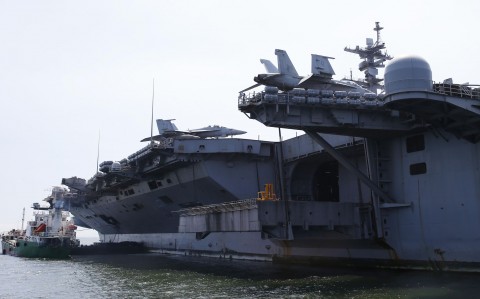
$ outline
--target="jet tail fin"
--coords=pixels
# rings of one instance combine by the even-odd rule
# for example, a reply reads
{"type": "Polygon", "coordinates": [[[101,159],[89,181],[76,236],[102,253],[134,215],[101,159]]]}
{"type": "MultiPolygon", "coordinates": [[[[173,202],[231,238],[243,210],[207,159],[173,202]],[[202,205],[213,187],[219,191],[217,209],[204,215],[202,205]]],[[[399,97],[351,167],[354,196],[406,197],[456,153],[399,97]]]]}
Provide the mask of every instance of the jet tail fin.
{"type": "Polygon", "coordinates": [[[278,65],[279,72],[282,74],[286,74],[294,76],[298,76],[298,74],[289,57],[285,50],[276,49],[275,51],[275,55],[277,55],[278,65]]]}
{"type": "Polygon", "coordinates": [[[332,77],[335,73],[329,61],[329,59],[335,59],[332,57],[325,56],[314,54],[312,54],[312,59],[311,70],[312,74],[332,77]]]}
{"type": "Polygon", "coordinates": [[[260,59],[260,61],[264,66],[268,74],[269,73],[278,73],[278,69],[277,68],[271,61],[264,59],[260,59]]]}
{"type": "Polygon", "coordinates": [[[160,135],[161,135],[167,131],[177,131],[178,129],[174,123],[173,125],[172,121],[175,119],[162,120],[164,119],[157,119],[156,121],[158,130],[160,135]]]}

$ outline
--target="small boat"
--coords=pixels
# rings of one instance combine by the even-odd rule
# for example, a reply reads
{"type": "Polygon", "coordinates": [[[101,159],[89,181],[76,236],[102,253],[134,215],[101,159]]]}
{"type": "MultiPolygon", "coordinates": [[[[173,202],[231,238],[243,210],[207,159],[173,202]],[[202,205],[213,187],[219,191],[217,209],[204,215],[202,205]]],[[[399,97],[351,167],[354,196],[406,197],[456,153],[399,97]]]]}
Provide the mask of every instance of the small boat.
{"type": "Polygon", "coordinates": [[[62,259],[69,258],[72,249],[78,247],[80,243],[76,236],[74,221],[70,217],[70,212],[63,210],[64,198],[69,192],[66,188],[60,187],[54,187],[51,195],[44,200],[49,203],[49,207],[43,207],[38,203],[34,203],[32,207],[34,210],[34,221],[28,221],[25,231],[23,228],[23,218],[22,221],[22,229],[18,230],[14,229],[6,233],[2,234],[2,254],[6,254],[14,256],[33,258],[45,258],[62,259]]]}

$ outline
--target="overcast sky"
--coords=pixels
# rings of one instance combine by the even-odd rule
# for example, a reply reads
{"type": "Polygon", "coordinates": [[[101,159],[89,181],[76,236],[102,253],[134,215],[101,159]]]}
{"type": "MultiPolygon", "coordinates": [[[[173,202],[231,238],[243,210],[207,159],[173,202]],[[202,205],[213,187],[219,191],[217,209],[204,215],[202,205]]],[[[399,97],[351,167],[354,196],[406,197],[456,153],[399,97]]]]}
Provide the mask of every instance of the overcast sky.
{"type": "MultiPolygon", "coordinates": [[[[459,0],[447,3],[439,1],[260,1],[256,0],[226,1],[98,1],[1,1],[0,6],[0,127],[2,169],[0,173],[1,195],[0,232],[20,226],[22,208],[27,207],[26,218],[31,219],[31,203],[40,201],[48,195],[52,186],[60,184],[61,178],[74,176],[90,178],[96,169],[98,135],[100,131],[100,160],[120,160],[144,146],[139,140],[150,135],[152,81],[155,77],[155,118],[174,118],[179,129],[191,129],[216,124],[248,131],[245,138],[278,140],[278,131],[249,119],[236,109],[238,91],[254,84],[253,77],[264,70],[258,59],[265,58],[276,62],[275,48],[286,50],[299,73],[305,75],[310,72],[310,53],[336,57],[332,62],[338,80],[353,71],[354,78],[364,76],[358,70],[359,57],[343,51],[345,46],[364,45],[367,37],[375,38],[374,25],[377,20],[385,28],[381,33],[390,55],[416,54],[422,56],[430,63],[435,81],[452,77],[456,83],[480,83],[480,17],[480,2],[459,0]]],[[[295,132],[283,131],[284,136],[295,136],[295,132]]]]}

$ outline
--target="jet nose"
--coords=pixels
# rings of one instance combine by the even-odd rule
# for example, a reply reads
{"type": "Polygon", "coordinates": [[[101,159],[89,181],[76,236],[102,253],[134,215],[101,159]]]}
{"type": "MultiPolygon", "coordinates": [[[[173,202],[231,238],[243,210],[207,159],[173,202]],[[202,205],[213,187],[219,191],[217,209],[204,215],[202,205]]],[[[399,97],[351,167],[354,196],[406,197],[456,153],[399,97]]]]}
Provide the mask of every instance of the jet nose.
{"type": "Polygon", "coordinates": [[[246,134],[247,132],[246,131],[238,130],[234,130],[234,134],[237,135],[246,134]]]}

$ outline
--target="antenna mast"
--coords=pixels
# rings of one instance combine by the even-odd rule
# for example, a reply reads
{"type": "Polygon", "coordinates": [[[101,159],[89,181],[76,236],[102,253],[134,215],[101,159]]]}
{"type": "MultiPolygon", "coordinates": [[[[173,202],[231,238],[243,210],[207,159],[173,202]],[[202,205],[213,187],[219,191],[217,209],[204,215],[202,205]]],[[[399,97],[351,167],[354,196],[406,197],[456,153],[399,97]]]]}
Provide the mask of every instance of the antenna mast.
{"type": "Polygon", "coordinates": [[[97,155],[96,168],[96,172],[98,175],[99,170],[98,165],[99,167],[99,157],[100,141],[100,129],[98,135],[97,150],[97,155]]]}
{"type": "Polygon", "coordinates": [[[377,39],[374,44],[373,38],[366,38],[366,47],[355,46],[355,48],[351,48],[345,47],[344,51],[352,53],[358,54],[363,61],[359,65],[359,70],[364,72],[365,76],[364,84],[365,84],[367,88],[376,93],[377,89],[382,87],[379,83],[384,80],[377,77],[378,73],[378,69],[385,67],[384,62],[393,58],[384,51],[385,47],[385,43],[381,41],[380,36],[380,31],[384,28],[380,26],[379,22],[375,22],[375,28],[372,29],[376,31],[377,39]]]}
{"type": "Polygon", "coordinates": [[[152,88],[152,98],[151,115],[151,130],[150,143],[153,144],[153,126],[154,108],[154,79],[153,77],[152,88]]]}
{"type": "Polygon", "coordinates": [[[376,25],[374,29],[373,30],[377,32],[377,36],[376,45],[378,45],[379,44],[381,39],[380,38],[380,31],[385,28],[381,27],[380,28],[379,22],[375,22],[376,25]]]}
{"type": "Polygon", "coordinates": [[[23,209],[22,219],[21,232],[23,233],[24,224],[25,210],[25,206],[23,209]]]}

